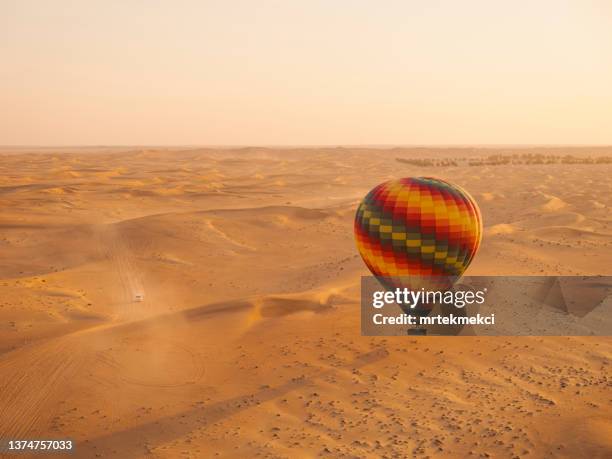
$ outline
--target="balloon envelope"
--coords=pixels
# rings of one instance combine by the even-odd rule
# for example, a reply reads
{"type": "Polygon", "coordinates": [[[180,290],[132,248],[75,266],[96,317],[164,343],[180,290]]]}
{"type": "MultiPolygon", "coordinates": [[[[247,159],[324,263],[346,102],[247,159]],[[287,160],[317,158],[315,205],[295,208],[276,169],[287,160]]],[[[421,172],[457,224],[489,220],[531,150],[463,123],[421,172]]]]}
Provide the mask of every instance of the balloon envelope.
{"type": "Polygon", "coordinates": [[[419,177],[387,181],[373,188],[361,202],[356,213],[354,228],[357,246],[364,261],[372,273],[387,287],[401,287],[446,290],[461,276],[472,260],[480,244],[482,235],[482,218],[477,204],[464,189],[437,178],[419,177]]]}

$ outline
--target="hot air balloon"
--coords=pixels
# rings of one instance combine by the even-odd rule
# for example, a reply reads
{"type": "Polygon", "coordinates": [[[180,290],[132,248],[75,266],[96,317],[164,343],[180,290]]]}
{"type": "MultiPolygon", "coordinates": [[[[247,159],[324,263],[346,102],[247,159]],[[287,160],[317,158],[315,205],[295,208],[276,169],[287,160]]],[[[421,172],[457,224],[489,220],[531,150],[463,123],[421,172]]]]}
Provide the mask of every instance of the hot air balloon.
{"type": "MultiPolygon", "coordinates": [[[[354,225],[356,243],[362,258],[369,269],[386,289],[402,288],[447,291],[458,280],[472,260],[480,245],[482,234],[482,218],[476,202],[464,189],[445,181],[427,176],[386,181],[372,189],[361,202],[357,210],[354,225]]],[[[404,312],[420,315],[428,315],[433,305],[421,305],[409,311],[400,304],[404,312]]]]}

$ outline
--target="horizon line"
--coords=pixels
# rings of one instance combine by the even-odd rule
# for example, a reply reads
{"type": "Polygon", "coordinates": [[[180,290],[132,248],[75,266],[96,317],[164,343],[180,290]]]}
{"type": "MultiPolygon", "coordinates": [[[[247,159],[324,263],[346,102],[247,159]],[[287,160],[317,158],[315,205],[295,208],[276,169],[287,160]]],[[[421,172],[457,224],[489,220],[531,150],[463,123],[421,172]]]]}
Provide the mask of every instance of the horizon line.
{"type": "Polygon", "coordinates": [[[564,144],[548,143],[486,143],[480,144],[474,143],[408,144],[387,144],[383,143],[377,144],[182,144],[175,144],[14,144],[0,144],[0,149],[22,149],[33,148],[44,149],[67,148],[71,149],[80,148],[227,148],[301,148],[379,148],[383,149],[402,148],[502,148],[506,147],[519,148],[557,148],[561,147],[574,148],[594,147],[599,148],[612,147],[612,143],[568,143],[564,144]]]}

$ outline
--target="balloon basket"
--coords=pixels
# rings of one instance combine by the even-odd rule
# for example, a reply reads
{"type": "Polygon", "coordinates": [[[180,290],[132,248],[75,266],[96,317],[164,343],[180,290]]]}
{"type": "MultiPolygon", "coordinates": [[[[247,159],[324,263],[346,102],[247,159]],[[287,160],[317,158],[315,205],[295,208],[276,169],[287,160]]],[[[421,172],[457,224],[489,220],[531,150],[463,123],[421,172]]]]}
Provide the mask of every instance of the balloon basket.
{"type": "Polygon", "coordinates": [[[423,328],[416,328],[412,329],[412,328],[407,330],[407,335],[412,336],[423,336],[427,335],[427,330],[423,328]]]}

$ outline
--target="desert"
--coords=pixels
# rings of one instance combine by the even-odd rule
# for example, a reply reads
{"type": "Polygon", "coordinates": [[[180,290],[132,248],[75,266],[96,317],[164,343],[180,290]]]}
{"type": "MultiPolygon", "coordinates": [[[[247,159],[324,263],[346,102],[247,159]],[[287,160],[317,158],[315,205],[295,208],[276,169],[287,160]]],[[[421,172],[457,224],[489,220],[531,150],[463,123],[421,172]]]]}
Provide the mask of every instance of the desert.
{"type": "Polygon", "coordinates": [[[358,202],[372,187],[385,180],[408,176],[432,176],[450,180],[469,191],[480,205],[484,223],[483,245],[465,275],[612,275],[612,147],[285,147],[281,148],[151,147],[11,148],[0,149],[0,432],[3,438],[71,438],[76,442],[75,457],[231,457],[305,458],[316,457],[516,457],[603,458],[612,455],[611,342],[610,337],[368,337],[360,335],[359,282],[369,272],[358,255],[353,238],[353,219],[358,202]]]}

